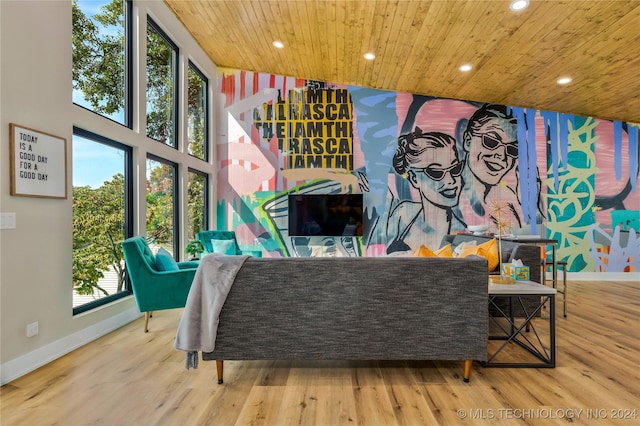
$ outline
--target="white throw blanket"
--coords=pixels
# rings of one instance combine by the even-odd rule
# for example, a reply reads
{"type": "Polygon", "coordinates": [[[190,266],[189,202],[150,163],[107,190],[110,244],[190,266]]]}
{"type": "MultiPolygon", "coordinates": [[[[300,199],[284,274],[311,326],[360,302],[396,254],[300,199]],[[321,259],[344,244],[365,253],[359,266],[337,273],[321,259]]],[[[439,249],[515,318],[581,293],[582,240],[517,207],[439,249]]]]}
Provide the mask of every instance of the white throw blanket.
{"type": "Polygon", "coordinates": [[[200,262],[192,284],[174,343],[174,347],[179,350],[187,351],[186,368],[197,368],[198,360],[198,351],[209,352],[214,351],[220,313],[237,273],[249,256],[224,256],[216,254],[207,254],[200,262]]]}

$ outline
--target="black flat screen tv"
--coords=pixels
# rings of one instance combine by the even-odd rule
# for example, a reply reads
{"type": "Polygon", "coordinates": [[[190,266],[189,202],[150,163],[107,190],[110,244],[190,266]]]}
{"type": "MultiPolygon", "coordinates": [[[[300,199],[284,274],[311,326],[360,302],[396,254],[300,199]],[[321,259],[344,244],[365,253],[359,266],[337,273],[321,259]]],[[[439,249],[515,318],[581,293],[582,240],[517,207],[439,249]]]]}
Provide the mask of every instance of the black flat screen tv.
{"type": "Polygon", "coordinates": [[[363,236],[363,194],[288,194],[288,228],[289,236],[363,236]]]}

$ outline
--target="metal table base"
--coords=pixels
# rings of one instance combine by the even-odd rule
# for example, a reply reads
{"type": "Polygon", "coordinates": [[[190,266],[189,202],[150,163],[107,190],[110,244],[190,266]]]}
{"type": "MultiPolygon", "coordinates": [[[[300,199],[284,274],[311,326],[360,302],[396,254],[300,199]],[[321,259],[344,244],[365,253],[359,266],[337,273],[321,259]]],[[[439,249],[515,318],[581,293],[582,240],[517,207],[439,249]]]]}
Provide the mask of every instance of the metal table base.
{"type": "Polygon", "coordinates": [[[485,367],[534,368],[555,368],[556,364],[555,331],[555,300],[556,290],[536,283],[527,282],[517,284],[495,285],[489,285],[489,302],[496,310],[499,316],[490,316],[490,320],[498,327],[500,333],[496,335],[490,335],[488,340],[503,340],[502,345],[489,355],[486,362],[480,362],[485,367]],[[496,357],[511,343],[515,344],[522,348],[539,360],[539,362],[504,362],[496,361],[496,357]],[[549,343],[545,345],[536,327],[536,321],[542,321],[547,319],[540,316],[541,310],[549,302],[549,343]],[[522,301],[521,296],[540,295],[540,302],[537,307],[529,312],[522,301]],[[498,297],[509,297],[508,312],[498,306],[495,301],[498,297]],[[513,302],[518,303],[526,317],[517,318],[513,316],[513,302]],[[506,320],[506,325],[500,322],[500,319],[506,320]]]}

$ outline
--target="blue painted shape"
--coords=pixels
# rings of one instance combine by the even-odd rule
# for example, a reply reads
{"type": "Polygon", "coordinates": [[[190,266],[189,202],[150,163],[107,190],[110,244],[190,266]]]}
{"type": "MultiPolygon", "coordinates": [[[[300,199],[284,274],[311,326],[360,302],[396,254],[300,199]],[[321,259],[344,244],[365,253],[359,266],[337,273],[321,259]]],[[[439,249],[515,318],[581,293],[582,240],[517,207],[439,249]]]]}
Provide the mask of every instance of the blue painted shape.
{"type": "Polygon", "coordinates": [[[536,217],[538,200],[537,167],[536,142],[535,119],[536,109],[527,111],[526,118],[527,118],[528,136],[527,141],[528,153],[526,166],[528,174],[528,187],[525,194],[521,198],[528,198],[526,209],[523,203],[523,211],[525,218],[525,222],[531,223],[531,230],[533,234],[537,234],[536,217]]]}
{"type": "Polygon", "coordinates": [[[350,86],[349,89],[356,119],[356,129],[360,139],[360,148],[364,155],[365,161],[365,170],[369,193],[366,199],[365,211],[373,222],[378,218],[373,215],[381,215],[387,208],[386,204],[388,188],[388,177],[391,170],[392,159],[397,146],[398,126],[398,119],[396,111],[396,93],[354,86],[350,86]]]}
{"type": "Polygon", "coordinates": [[[622,176],[622,155],[621,157],[622,149],[622,122],[618,121],[613,121],[614,139],[614,162],[615,176],[616,180],[620,180],[622,176]]]}
{"type": "Polygon", "coordinates": [[[638,131],[639,129],[637,125],[628,124],[629,155],[629,174],[633,193],[636,191],[636,185],[638,174],[638,131]]]}
{"type": "MultiPolygon", "coordinates": [[[[569,144],[568,139],[568,135],[569,131],[568,126],[569,121],[572,120],[573,115],[565,114],[559,114],[560,126],[560,130],[559,134],[560,140],[560,151],[561,157],[560,159],[563,165],[565,171],[568,170],[568,146],[569,144]]],[[[574,129],[576,128],[574,124],[574,129]]]]}
{"type": "Polygon", "coordinates": [[[519,184],[521,192],[520,203],[526,218],[526,215],[529,210],[529,202],[528,191],[530,186],[529,181],[528,164],[529,166],[529,153],[527,139],[527,126],[525,114],[525,110],[522,108],[512,107],[513,115],[517,121],[518,158],[519,178],[519,184]]]}
{"type": "Polygon", "coordinates": [[[558,114],[553,112],[545,111],[540,111],[544,121],[544,125],[548,130],[547,138],[549,141],[549,145],[551,153],[551,164],[554,181],[554,189],[556,193],[558,192],[559,184],[558,166],[559,162],[558,153],[558,147],[559,143],[558,138],[558,114]]]}

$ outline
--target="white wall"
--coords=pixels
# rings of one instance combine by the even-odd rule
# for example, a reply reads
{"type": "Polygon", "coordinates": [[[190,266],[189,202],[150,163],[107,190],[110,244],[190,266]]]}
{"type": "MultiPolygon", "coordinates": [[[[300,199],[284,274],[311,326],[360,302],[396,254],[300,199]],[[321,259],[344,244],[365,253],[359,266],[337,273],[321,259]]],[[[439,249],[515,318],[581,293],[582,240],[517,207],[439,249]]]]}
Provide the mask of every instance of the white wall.
{"type": "MultiPolygon", "coordinates": [[[[0,4],[0,146],[0,211],[16,213],[16,228],[0,230],[0,353],[1,383],[5,383],[139,317],[133,298],[129,297],[76,317],[72,316],[72,129],[75,125],[134,147],[137,180],[144,182],[146,154],[151,153],[178,163],[181,174],[191,167],[210,173],[210,181],[214,187],[213,158],[208,164],[147,138],[144,134],[144,100],[136,103],[137,112],[133,131],[72,104],[71,0],[40,1],[2,0],[0,4]],[[52,199],[16,196],[10,196],[9,123],[17,124],[67,139],[67,199],[52,199]],[[26,338],[26,324],[39,321],[39,335],[26,338]]],[[[181,97],[186,93],[185,71],[190,58],[209,79],[211,100],[215,91],[217,70],[162,1],[145,1],[134,4],[134,27],[145,34],[148,13],[180,47],[182,68],[181,97]]],[[[136,233],[144,233],[145,193],[137,193],[135,197],[138,220],[135,225],[136,233]]],[[[136,67],[135,91],[144,96],[144,67],[136,67]]],[[[145,39],[144,35],[134,41],[138,60],[144,65],[145,39]]],[[[186,179],[182,179],[180,193],[185,195],[186,179]]],[[[181,134],[186,136],[185,121],[181,120],[181,134]]],[[[210,200],[216,200],[212,190],[210,200]]]]}

